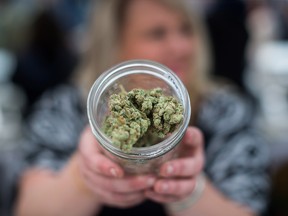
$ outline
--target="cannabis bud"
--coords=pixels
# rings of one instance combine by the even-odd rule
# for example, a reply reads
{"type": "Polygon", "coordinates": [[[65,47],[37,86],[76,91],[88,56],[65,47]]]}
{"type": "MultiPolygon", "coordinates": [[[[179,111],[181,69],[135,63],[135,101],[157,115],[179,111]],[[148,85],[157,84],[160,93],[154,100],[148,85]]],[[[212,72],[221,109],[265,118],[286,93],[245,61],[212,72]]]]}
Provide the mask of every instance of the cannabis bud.
{"type": "Polygon", "coordinates": [[[134,89],[129,92],[123,91],[120,93],[111,95],[109,99],[109,108],[110,114],[106,116],[103,126],[104,133],[111,139],[113,144],[122,150],[127,152],[131,150],[133,146],[138,147],[150,146],[155,144],[165,137],[167,134],[172,133],[183,120],[183,105],[174,97],[164,95],[161,87],[149,90],[139,89],[134,89]]]}

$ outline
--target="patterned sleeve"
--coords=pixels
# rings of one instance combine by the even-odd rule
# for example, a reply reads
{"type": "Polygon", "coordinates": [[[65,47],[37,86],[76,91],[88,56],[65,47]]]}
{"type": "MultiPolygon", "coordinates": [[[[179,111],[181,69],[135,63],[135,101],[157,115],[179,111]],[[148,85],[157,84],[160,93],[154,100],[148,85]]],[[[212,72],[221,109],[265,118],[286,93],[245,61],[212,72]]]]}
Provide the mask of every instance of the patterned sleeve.
{"type": "Polygon", "coordinates": [[[18,180],[20,177],[25,167],[25,162],[23,158],[22,152],[15,150],[10,149],[8,150],[4,150],[0,152],[0,172],[1,180],[0,189],[0,215],[3,216],[8,216],[13,215],[13,209],[15,202],[17,194],[17,190],[18,180]]]}
{"type": "Polygon", "coordinates": [[[70,86],[62,86],[44,95],[42,99],[36,104],[34,111],[27,122],[25,136],[10,149],[0,151],[0,201],[0,216],[7,216],[13,215],[13,206],[16,200],[18,183],[21,176],[25,169],[35,166],[42,168],[57,170],[63,166],[75,150],[77,146],[79,136],[84,126],[87,121],[79,100],[78,90],[70,86]]]}
{"type": "Polygon", "coordinates": [[[207,138],[206,156],[207,162],[205,170],[207,175],[218,189],[229,198],[243,205],[248,206],[258,214],[262,213],[266,208],[269,191],[269,180],[268,167],[270,162],[268,146],[265,140],[253,127],[252,117],[253,113],[251,108],[245,99],[236,94],[231,93],[231,90],[224,89],[208,97],[201,110],[199,117],[199,124],[207,138]]]}
{"type": "Polygon", "coordinates": [[[83,111],[80,101],[79,93],[76,88],[69,86],[61,86],[47,93],[46,93],[36,105],[32,113],[27,122],[26,129],[26,139],[22,145],[26,154],[26,159],[30,166],[34,166],[56,170],[60,169],[66,162],[77,147],[79,136],[84,127],[87,120],[83,111]]]}

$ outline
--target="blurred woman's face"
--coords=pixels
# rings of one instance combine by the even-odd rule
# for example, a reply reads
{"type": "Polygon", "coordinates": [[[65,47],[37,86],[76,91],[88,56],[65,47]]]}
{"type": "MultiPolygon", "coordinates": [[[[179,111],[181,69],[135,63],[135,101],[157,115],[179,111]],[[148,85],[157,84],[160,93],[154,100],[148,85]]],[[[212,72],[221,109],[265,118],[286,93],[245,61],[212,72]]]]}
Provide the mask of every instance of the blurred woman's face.
{"type": "Polygon", "coordinates": [[[191,26],[186,22],[184,18],[180,13],[162,5],[158,1],[152,0],[134,0],[128,7],[122,31],[120,45],[121,45],[120,52],[120,60],[139,59],[147,59],[159,62],[167,66],[171,69],[184,81],[191,68],[191,62],[194,58],[194,53],[196,45],[191,26]]]}

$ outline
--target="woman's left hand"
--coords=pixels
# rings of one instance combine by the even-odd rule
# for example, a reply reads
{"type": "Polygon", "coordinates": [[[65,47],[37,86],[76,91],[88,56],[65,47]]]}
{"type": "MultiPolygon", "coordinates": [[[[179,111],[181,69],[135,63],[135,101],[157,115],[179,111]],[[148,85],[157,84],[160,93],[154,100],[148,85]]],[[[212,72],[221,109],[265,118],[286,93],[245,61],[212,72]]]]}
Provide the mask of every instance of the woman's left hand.
{"type": "Polygon", "coordinates": [[[163,164],[160,169],[160,176],[156,182],[154,186],[153,190],[149,190],[145,192],[146,197],[157,202],[164,203],[179,201],[192,194],[195,187],[196,182],[196,178],[201,172],[204,166],[205,158],[203,148],[203,136],[200,130],[194,127],[189,127],[186,132],[182,141],[180,144],[180,151],[179,158],[169,161],[163,164]]]}

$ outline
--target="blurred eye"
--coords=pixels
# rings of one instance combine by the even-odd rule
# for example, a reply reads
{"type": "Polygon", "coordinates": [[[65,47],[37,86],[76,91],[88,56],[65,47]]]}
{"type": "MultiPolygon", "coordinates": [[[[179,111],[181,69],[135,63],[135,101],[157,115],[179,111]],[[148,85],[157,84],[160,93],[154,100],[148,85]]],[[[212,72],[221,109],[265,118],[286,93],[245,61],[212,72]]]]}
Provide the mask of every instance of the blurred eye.
{"type": "Polygon", "coordinates": [[[147,33],[147,37],[148,37],[153,40],[161,40],[165,38],[167,34],[167,32],[165,28],[163,27],[159,27],[152,29],[147,33]]]}
{"type": "Polygon", "coordinates": [[[193,34],[193,30],[192,26],[188,23],[183,23],[183,25],[182,25],[180,30],[183,35],[188,36],[192,36],[193,34]]]}

